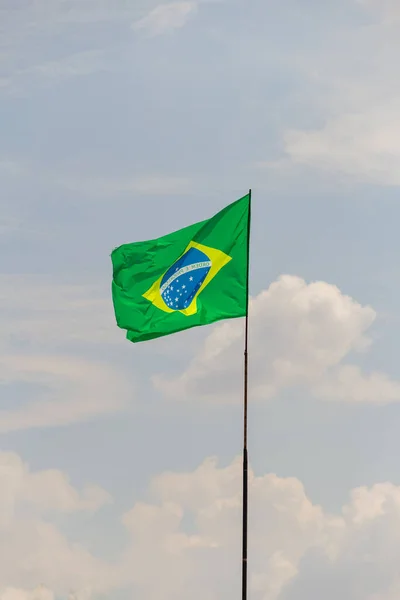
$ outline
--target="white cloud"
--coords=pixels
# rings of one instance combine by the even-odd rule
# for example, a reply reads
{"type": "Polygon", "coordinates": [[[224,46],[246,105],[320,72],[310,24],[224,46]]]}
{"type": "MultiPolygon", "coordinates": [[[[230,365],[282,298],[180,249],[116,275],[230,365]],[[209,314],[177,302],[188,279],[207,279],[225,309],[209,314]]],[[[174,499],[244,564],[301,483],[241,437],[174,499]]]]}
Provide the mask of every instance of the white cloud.
{"type": "Polygon", "coordinates": [[[106,589],[112,578],[111,567],[94,557],[86,550],[78,544],[69,542],[49,519],[54,514],[85,510],[95,510],[110,500],[109,495],[97,486],[87,486],[80,491],[72,487],[64,473],[56,470],[32,472],[16,454],[1,452],[0,457],[0,596],[1,600],[52,600],[54,594],[66,594],[71,587],[84,591],[89,585],[95,590],[102,588],[106,589]],[[38,588],[34,586],[41,582],[46,584],[38,588]]]}
{"type": "MultiPolygon", "coordinates": [[[[23,382],[40,387],[40,399],[32,399],[19,408],[1,409],[0,414],[0,431],[4,432],[34,428],[66,425],[78,421],[84,421],[99,415],[121,410],[132,395],[132,385],[123,373],[106,364],[83,359],[74,359],[68,356],[18,355],[0,356],[0,382],[6,385],[23,382]]],[[[35,387],[31,394],[35,395],[35,387]]]]}
{"type": "MultiPolygon", "coordinates": [[[[267,399],[277,395],[280,390],[297,386],[306,386],[314,395],[341,400],[373,402],[400,401],[400,384],[383,374],[374,372],[365,375],[358,367],[342,364],[351,353],[365,351],[371,342],[366,333],[377,316],[370,306],[363,306],[348,296],[344,295],[337,287],[324,282],[307,283],[299,277],[283,276],[266,290],[250,301],[250,378],[252,399],[267,399]]],[[[204,396],[216,401],[239,401],[241,396],[243,333],[243,321],[229,321],[214,327],[200,350],[183,374],[173,379],[158,375],[154,380],[156,387],[170,396],[178,398],[204,396]]]]}
{"type": "Polygon", "coordinates": [[[183,27],[191,16],[197,11],[197,2],[193,1],[183,1],[179,2],[174,2],[166,4],[161,4],[153,9],[150,13],[133,24],[133,29],[138,30],[142,30],[151,35],[159,35],[175,29],[183,27]]]}
{"type": "Polygon", "coordinates": [[[314,168],[326,173],[340,173],[357,181],[385,185],[400,185],[398,169],[400,154],[397,142],[400,134],[400,87],[397,79],[392,76],[400,59],[400,47],[398,34],[399,4],[396,0],[359,0],[356,4],[363,8],[372,21],[361,20],[357,25],[336,28],[319,52],[303,60],[302,72],[309,84],[306,90],[311,108],[318,116],[319,125],[306,128],[287,128],[283,135],[283,147],[290,161],[295,164],[314,168]]]}
{"type": "Polygon", "coordinates": [[[351,400],[357,402],[385,403],[400,400],[400,383],[396,381],[391,380],[386,374],[378,372],[373,372],[369,374],[364,374],[359,367],[348,365],[342,365],[326,374],[323,380],[316,384],[313,391],[319,396],[329,399],[342,400],[351,400]]]}
{"type": "MultiPolygon", "coordinates": [[[[123,409],[132,394],[132,381],[116,367],[83,358],[91,344],[121,343],[121,333],[115,325],[111,301],[97,285],[58,284],[41,277],[3,276],[0,297],[2,340],[0,356],[0,375],[5,393],[15,384],[23,382],[31,386],[30,398],[19,408],[3,408],[0,412],[0,431],[62,425],[123,409]],[[72,358],[70,350],[78,350],[82,358],[72,358]]],[[[306,385],[312,393],[322,398],[382,403],[400,400],[400,386],[382,372],[364,373],[354,365],[343,364],[351,352],[365,351],[370,343],[367,333],[376,316],[372,308],[363,306],[339,291],[336,287],[323,282],[307,284],[301,278],[284,276],[251,301],[251,392],[253,398],[266,399],[277,395],[281,389],[306,385]]],[[[175,378],[155,377],[155,386],[173,397],[206,396],[216,401],[240,401],[241,389],[243,324],[240,320],[223,323],[213,328],[203,347],[182,375],[175,378]]]]}
{"type": "MultiPolygon", "coordinates": [[[[341,597],[351,600],[369,600],[377,592],[381,598],[398,584],[397,549],[400,539],[400,488],[389,483],[353,490],[348,503],[340,514],[332,515],[312,503],[299,480],[295,478],[281,478],[273,474],[258,476],[250,475],[250,497],[251,501],[249,546],[250,594],[256,600],[318,600],[324,588],[328,600],[341,597]],[[360,573],[368,574],[360,585],[360,573]],[[304,593],[304,582],[309,586],[304,593]]],[[[145,599],[185,599],[189,594],[195,600],[229,598],[240,590],[241,490],[241,463],[239,459],[223,469],[218,467],[216,459],[208,459],[192,473],[166,473],[154,480],[152,486],[153,504],[138,503],[123,519],[132,536],[132,543],[125,556],[125,565],[135,565],[138,572],[132,571],[132,580],[140,589],[139,597],[145,599]]]]}
{"type": "Polygon", "coordinates": [[[390,589],[382,593],[375,593],[368,598],[368,600],[397,600],[400,596],[400,582],[399,582],[390,587],[390,589]]]}
{"type": "Polygon", "coordinates": [[[32,472],[16,453],[0,452],[0,487],[2,491],[0,499],[0,526],[6,526],[14,519],[19,512],[29,506],[42,514],[51,511],[63,512],[68,513],[81,510],[96,510],[111,500],[108,493],[100,487],[93,485],[87,486],[80,492],[73,487],[64,473],[56,469],[32,472]]]}
{"type": "MultiPolygon", "coordinates": [[[[228,598],[239,588],[241,491],[241,467],[239,459],[226,468],[219,469],[215,460],[209,459],[193,473],[165,474],[153,482],[153,492],[158,500],[154,505],[137,504],[125,517],[124,521],[132,536],[132,544],[125,557],[126,564],[134,564],[139,568],[132,578],[142,591],[142,597],[155,599],[186,598],[190,589],[192,598],[228,598]],[[190,534],[186,530],[184,521],[192,523],[190,534]],[[152,577],[155,564],[158,576],[152,577]]],[[[295,575],[297,562],[310,544],[323,544],[323,531],[337,526],[335,519],[326,518],[319,507],[314,507],[305,494],[302,485],[295,479],[281,480],[273,474],[262,477],[251,476],[250,484],[252,504],[250,529],[252,586],[255,598],[260,598],[268,585],[271,591],[266,598],[276,598],[286,582],[295,575]]]]}
{"type": "MultiPolygon", "coordinates": [[[[9,94],[19,95],[39,84],[43,85],[61,79],[92,74],[111,69],[117,70],[121,61],[112,57],[112,51],[120,48],[120,38],[116,35],[114,45],[107,44],[107,48],[98,49],[98,38],[95,31],[96,25],[103,23],[112,26],[119,26],[121,31],[129,33],[129,23],[139,17],[143,5],[125,0],[28,0],[16,3],[3,0],[0,7],[0,56],[2,60],[3,73],[0,79],[0,89],[9,94]],[[72,27],[90,26],[90,30],[86,38],[84,51],[76,51],[77,46],[75,36],[68,37],[72,27]],[[48,53],[48,45],[42,41],[51,40],[54,35],[64,39],[64,53],[57,60],[53,59],[54,52],[48,53]],[[43,43],[37,44],[35,39],[40,39],[43,43]]],[[[152,1],[146,0],[146,6],[155,5],[152,1]]]]}
{"type": "MultiPolygon", "coordinates": [[[[115,590],[124,588],[140,600],[186,600],[189,593],[192,600],[213,600],[229,598],[240,589],[241,495],[241,459],[221,468],[215,458],[209,458],[192,472],[180,473],[166,472],[154,478],[149,489],[150,501],[138,502],[122,518],[128,536],[126,548],[114,562],[107,563],[96,558],[80,545],[70,543],[49,520],[49,508],[57,512],[88,509],[85,488],[81,493],[70,486],[63,472],[30,472],[17,455],[2,453],[0,457],[0,485],[2,492],[0,503],[0,600],[51,600],[75,588],[69,600],[88,600],[100,593],[112,594],[115,590]],[[38,480],[43,492],[36,493],[38,480]],[[43,586],[35,588],[41,580],[43,586]]],[[[250,472],[249,584],[251,596],[256,600],[318,600],[324,590],[327,600],[343,597],[347,600],[393,600],[400,583],[398,571],[398,548],[400,541],[400,488],[390,482],[352,489],[349,501],[338,514],[330,514],[309,499],[301,482],[295,478],[281,478],[274,474],[258,475],[250,472]]]]}
{"type": "Polygon", "coordinates": [[[372,109],[365,109],[359,113],[348,113],[329,120],[321,130],[313,131],[287,131],[284,137],[285,149],[287,153],[295,163],[320,168],[326,171],[338,171],[362,181],[387,185],[400,185],[400,178],[398,167],[400,156],[400,152],[397,141],[400,130],[399,96],[394,103],[387,103],[372,109]]]}
{"type": "Polygon", "coordinates": [[[2,333],[0,345],[7,353],[14,352],[16,348],[23,347],[25,351],[51,353],[56,345],[59,351],[65,350],[69,345],[112,344],[120,342],[121,336],[115,325],[115,319],[108,285],[102,286],[95,283],[87,283],[71,281],[57,281],[50,277],[37,275],[4,275],[0,276],[0,326],[2,333]]]}
{"type": "Polygon", "coordinates": [[[0,600],[54,600],[54,595],[52,591],[47,589],[43,586],[39,586],[33,590],[26,590],[8,587],[0,593],[0,600]]]}
{"type": "Polygon", "coordinates": [[[0,346],[0,383],[2,387],[2,408],[0,412],[0,431],[12,431],[38,427],[58,426],[89,419],[95,416],[121,410],[132,396],[134,386],[131,380],[115,366],[87,358],[87,348],[94,344],[113,344],[121,341],[120,333],[115,324],[111,299],[104,296],[104,290],[95,285],[85,284],[57,283],[46,277],[2,275],[0,279],[0,324],[2,335],[0,346]],[[8,400],[14,385],[26,384],[26,401],[15,409],[8,400]]]}

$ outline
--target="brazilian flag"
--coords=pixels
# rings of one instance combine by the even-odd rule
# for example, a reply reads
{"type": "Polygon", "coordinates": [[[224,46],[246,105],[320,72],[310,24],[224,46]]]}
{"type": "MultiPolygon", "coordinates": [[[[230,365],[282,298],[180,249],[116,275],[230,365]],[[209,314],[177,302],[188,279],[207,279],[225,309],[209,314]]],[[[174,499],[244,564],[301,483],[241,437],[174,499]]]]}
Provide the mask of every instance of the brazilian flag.
{"type": "Polygon", "coordinates": [[[127,338],[133,342],[145,341],[194,327],[209,324],[220,320],[246,316],[248,293],[248,265],[251,193],[231,204],[210,219],[190,226],[154,240],[125,244],[115,249],[111,256],[113,267],[112,293],[116,320],[119,327],[127,331],[127,338]]]}

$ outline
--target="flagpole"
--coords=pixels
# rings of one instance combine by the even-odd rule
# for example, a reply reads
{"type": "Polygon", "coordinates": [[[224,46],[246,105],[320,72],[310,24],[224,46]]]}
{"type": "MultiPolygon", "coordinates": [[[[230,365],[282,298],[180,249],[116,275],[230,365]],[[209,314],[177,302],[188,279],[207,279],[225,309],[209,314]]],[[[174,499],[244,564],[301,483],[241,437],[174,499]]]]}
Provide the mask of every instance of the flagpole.
{"type": "Polygon", "coordinates": [[[249,277],[250,255],[250,238],[251,216],[251,197],[252,193],[250,188],[249,193],[248,233],[247,231],[247,263],[246,286],[246,305],[245,328],[244,353],[244,387],[243,422],[244,426],[243,435],[243,501],[242,536],[242,600],[247,600],[247,571],[248,537],[248,449],[247,445],[248,431],[248,421],[247,417],[248,411],[248,344],[249,322],[249,277]]]}

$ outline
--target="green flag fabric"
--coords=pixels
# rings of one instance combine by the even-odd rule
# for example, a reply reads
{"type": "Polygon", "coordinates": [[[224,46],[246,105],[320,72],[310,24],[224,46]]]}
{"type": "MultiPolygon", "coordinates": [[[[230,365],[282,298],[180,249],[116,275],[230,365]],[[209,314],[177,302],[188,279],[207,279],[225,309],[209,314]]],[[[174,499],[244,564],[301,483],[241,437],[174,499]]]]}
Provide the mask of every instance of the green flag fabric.
{"type": "Polygon", "coordinates": [[[154,240],[125,244],[115,249],[111,255],[113,270],[112,293],[116,320],[119,327],[127,331],[127,338],[134,343],[171,334],[183,330],[212,323],[220,320],[246,316],[247,305],[248,245],[250,210],[250,193],[227,207],[210,219],[190,226],[154,240]]]}

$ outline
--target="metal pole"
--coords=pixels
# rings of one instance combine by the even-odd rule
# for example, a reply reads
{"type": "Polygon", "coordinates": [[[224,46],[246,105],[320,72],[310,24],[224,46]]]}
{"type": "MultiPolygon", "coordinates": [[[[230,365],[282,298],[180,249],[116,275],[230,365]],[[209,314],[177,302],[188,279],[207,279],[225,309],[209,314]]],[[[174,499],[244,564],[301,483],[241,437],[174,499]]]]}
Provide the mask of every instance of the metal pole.
{"type": "Polygon", "coordinates": [[[249,194],[248,230],[247,231],[247,269],[246,292],[245,340],[244,343],[244,424],[243,449],[243,508],[242,551],[242,600],[247,600],[247,566],[248,544],[248,449],[247,445],[248,429],[247,417],[248,409],[248,343],[249,321],[249,270],[250,248],[250,233],[251,211],[251,188],[249,194]]]}

